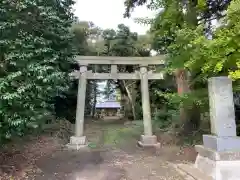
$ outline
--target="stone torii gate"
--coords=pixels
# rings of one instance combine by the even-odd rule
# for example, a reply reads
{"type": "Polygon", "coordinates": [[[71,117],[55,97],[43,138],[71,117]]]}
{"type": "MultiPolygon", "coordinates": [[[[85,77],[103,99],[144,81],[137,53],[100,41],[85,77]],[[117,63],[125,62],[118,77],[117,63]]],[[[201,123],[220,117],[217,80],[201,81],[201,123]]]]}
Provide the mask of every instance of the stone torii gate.
{"type": "Polygon", "coordinates": [[[76,59],[80,67],[80,71],[71,72],[71,76],[79,79],[77,101],[76,119],[75,128],[75,135],[70,138],[70,142],[67,146],[74,149],[79,149],[87,145],[86,137],[84,134],[84,115],[86,91],[86,85],[88,79],[97,80],[108,80],[112,79],[127,80],[141,80],[142,105],[143,113],[144,135],[141,136],[141,140],[137,143],[141,146],[154,146],[158,145],[156,136],[153,135],[152,130],[151,116],[150,103],[149,93],[148,80],[152,79],[163,79],[163,73],[155,73],[151,71],[148,71],[148,65],[164,65],[164,56],[146,57],[129,57],[97,56],[77,56],[76,59]],[[111,73],[95,73],[87,70],[87,66],[91,64],[94,65],[111,65],[111,73]],[[135,71],[134,73],[119,73],[117,65],[139,65],[140,67],[139,71],[135,71]]]}

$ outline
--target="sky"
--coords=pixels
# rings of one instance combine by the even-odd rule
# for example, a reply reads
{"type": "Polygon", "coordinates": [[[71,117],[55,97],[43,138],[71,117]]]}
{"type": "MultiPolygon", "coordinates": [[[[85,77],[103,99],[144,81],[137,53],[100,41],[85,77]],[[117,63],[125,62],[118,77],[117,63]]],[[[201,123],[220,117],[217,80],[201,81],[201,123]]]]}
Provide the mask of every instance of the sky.
{"type": "Polygon", "coordinates": [[[75,6],[74,7],[75,11],[75,15],[79,18],[80,21],[91,21],[96,25],[104,29],[110,28],[115,29],[117,28],[117,25],[122,23],[130,27],[130,28],[132,32],[136,32],[139,34],[144,34],[149,28],[149,26],[145,25],[141,25],[134,22],[135,17],[136,18],[147,17],[151,18],[155,16],[155,12],[151,11],[144,6],[140,7],[137,7],[132,14],[132,17],[128,19],[127,18],[123,18],[124,10],[124,0],[75,0],[76,2],[75,6]]]}

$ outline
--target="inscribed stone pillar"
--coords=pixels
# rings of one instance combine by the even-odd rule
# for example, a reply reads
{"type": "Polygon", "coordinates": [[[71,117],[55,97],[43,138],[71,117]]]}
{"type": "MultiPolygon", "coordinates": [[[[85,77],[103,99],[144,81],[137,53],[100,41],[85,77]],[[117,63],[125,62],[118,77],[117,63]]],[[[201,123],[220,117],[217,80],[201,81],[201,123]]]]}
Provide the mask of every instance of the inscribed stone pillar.
{"type": "Polygon", "coordinates": [[[77,102],[76,118],[75,131],[75,136],[79,137],[83,136],[84,126],[84,114],[85,106],[86,88],[87,80],[86,78],[87,66],[81,66],[80,69],[80,74],[78,87],[77,102]]]}
{"type": "Polygon", "coordinates": [[[142,101],[143,115],[144,131],[144,135],[151,136],[152,134],[152,126],[151,119],[150,102],[149,94],[148,79],[148,71],[146,66],[142,66],[141,68],[140,66],[141,80],[141,89],[142,101]]]}
{"type": "Polygon", "coordinates": [[[209,88],[209,97],[210,111],[211,131],[212,135],[203,135],[203,142],[205,147],[213,149],[218,151],[222,151],[236,149],[240,149],[240,139],[236,135],[236,127],[233,96],[232,85],[232,80],[227,77],[214,77],[209,79],[208,90],[209,88]]]}
{"type": "Polygon", "coordinates": [[[214,77],[209,79],[208,83],[209,97],[210,110],[211,132],[213,134],[207,135],[203,135],[203,145],[198,145],[194,147],[198,153],[195,163],[195,167],[206,175],[207,175],[213,178],[213,180],[236,180],[240,179],[240,173],[239,169],[240,165],[240,138],[236,136],[236,127],[235,118],[233,97],[232,86],[232,81],[227,77],[214,77]]]}
{"type": "Polygon", "coordinates": [[[236,125],[235,120],[234,103],[233,99],[232,82],[229,78],[225,77],[215,77],[209,79],[209,83],[208,87],[209,93],[210,115],[211,125],[211,133],[217,136],[225,137],[232,136],[236,136],[236,125]]]}

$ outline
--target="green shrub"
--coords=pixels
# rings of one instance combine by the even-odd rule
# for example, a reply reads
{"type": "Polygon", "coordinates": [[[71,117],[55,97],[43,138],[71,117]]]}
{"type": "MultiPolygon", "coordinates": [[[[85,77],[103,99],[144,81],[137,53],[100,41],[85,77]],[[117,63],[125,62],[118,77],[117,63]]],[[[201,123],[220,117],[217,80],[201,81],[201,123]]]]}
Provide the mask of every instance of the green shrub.
{"type": "Polygon", "coordinates": [[[0,19],[0,27],[1,31],[0,36],[0,95],[0,145],[3,139],[10,139],[14,136],[21,136],[29,130],[37,128],[46,121],[48,117],[54,113],[53,101],[54,97],[62,95],[68,88],[68,74],[70,70],[69,65],[73,59],[72,36],[69,31],[72,24],[73,16],[71,8],[74,2],[70,0],[63,3],[59,1],[35,1],[37,0],[15,2],[7,0],[0,0],[0,7],[1,14],[0,19]]]}
{"type": "Polygon", "coordinates": [[[176,118],[178,115],[176,110],[160,110],[156,112],[153,119],[154,121],[154,123],[158,128],[163,129],[167,129],[173,126],[176,121],[176,118]]]}

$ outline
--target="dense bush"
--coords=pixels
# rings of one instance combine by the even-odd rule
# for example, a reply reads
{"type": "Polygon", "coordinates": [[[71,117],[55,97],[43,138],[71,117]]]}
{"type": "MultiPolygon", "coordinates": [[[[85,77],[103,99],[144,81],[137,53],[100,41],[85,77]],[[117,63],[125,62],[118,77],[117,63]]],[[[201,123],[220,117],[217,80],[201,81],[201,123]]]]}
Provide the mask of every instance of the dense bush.
{"type": "Polygon", "coordinates": [[[58,1],[52,0],[47,1],[27,0],[16,1],[2,0],[0,2],[0,57],[0,100],[0,140],[10,138],[14,135],[22,135],[30,128],[36,128],[48,118],[50,117],[53,111],[53,98],[62,94],[68,87],[68,78],[69,64],[72,60],[73,54],[71,43],[71,35],[69,32],[73,17],[71,10],[71,6],[73,5],[73,1],[69,0],[58,1]]]}
{"type": "Polygon", "coordinates": [[[159,127],[161,129],[167,129],[171,127],[172,127],[173,123],[173,115],[170,111],[164,110],[160,110],[156,112],[154,116],[154,120],[153,118],[155,126],[159,127]]]}

